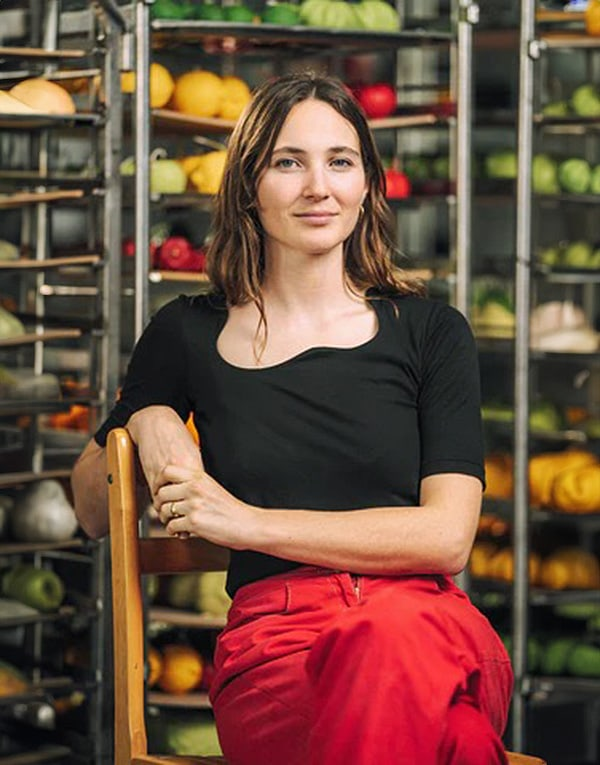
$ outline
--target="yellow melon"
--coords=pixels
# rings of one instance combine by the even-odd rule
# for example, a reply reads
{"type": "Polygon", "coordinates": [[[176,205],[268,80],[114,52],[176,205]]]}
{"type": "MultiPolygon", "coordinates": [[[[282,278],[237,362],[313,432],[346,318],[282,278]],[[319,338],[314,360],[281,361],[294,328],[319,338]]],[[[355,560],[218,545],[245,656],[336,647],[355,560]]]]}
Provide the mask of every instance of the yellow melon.
{"type": "MultiPolygon", "coordinates": [[[[169,102],[175,86],[175,82],[169,70],[163,65],[153,62],[150,67],[149,89],[150,91],[150,104],[151,108],[162,108],[169,102]]],[[[131,94],[135,92],[136,86],[136,74],[132,71],[127,71],[122,73],[121,78],[121,89],[123,93],[131,94]]]]}
{"type": "Polygon", "coordinates": [[[179,112],[199,117],[215,117],[220,113],[224,92],[222,79],[217,75],[211,72],[203,70],[194,70],[181,75],[176,82],[172,100],[173,106],[179,112]]]}
{"type": "Polygon", "coordinates": [[[71,96],[64,87],[56,83],[40,78],[32,78],[21,81],[9,91],[11,95],[29,106],[37,112],[47,114],[74,114],[76,110],[74,102],[71,96]]]}
{"type": "Polygon", "coordinates": [[[203,670],[203,661],[201,655],[193,648],[189,646],[173,644],[168,644],[162,649],[162,665],[158,681],[158,686],[167,693],[180,694],[188,692],[197,686],[201,681],[203,670]]]}
{"type": "Polygon", "coordinates": [[[225,119],[233,120],[237,120],[240,116],[245,107],[251,101],[251,93],[247,84],[242,80],[233,76],[227,76],[222,79],[223,89],[223,97],[220,112],[220,116],[225,119]]]}

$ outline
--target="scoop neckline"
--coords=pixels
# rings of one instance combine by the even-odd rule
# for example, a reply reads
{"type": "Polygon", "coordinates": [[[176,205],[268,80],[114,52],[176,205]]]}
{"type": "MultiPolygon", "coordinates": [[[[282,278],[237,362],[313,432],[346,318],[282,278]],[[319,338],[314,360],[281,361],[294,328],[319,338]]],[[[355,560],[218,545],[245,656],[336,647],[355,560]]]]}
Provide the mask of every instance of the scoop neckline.
{"type": "Polygon", "coordinates": [[[216,334],[214,346],[214,352],[221,364],[236,371],[253,373],[260,372],[268,372],[290,366],[302,360],[308,356],[325,351],[334,353],[347,354],[354,352],[360,352],[376,342],[381,334],[382,328],[382,320],[377,300],[369,301],[373,308],[377,322],[377,325],[374,333],[371,337],[357,345],[344,347],[345,346],[334,346],[326,345],[312,346],[280,362],[266,366],[246,367],[237,365],[229,361],[222,356],[218,348],[218,340],[223,330],[227,320],[228,312],[226,314],[224,320],[220,325],[216,334]]]}

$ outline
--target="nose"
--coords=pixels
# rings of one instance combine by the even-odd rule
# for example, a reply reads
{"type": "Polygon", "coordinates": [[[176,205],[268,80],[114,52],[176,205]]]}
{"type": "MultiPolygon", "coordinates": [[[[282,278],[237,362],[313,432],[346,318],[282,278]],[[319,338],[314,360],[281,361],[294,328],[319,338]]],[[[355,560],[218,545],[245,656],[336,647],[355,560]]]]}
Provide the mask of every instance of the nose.
{"type": "Polygon", "coordinates": [[[304,196],[308,198],[317,198],[322,199],[329,196],[329,188],[325,169],[319,165],[314,165],[307,169],[306,180],[304,190],[304,196]]]}

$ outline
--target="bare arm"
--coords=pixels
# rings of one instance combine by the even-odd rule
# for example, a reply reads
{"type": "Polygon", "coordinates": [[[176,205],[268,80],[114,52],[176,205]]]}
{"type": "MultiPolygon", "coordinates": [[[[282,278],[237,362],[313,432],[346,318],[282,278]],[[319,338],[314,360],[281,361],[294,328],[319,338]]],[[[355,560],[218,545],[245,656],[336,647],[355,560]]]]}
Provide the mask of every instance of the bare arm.
{"type": "MultiPolygon", "coordinates": [[[[204,471],[199,450],[187,428],[175,411],[165,406],[149,406],[132,415],[126,427],[137,447],[140,464],[148,486],[156,489],[161,486],[160,477],[165,466],[170,464],[196,471],[204,471]]],[[[99,538],[108,533],[108,496],[106,476],[107,471],[106,450],[93,440],[87,445],[75,464],[71,478],[76,514],[80,524],[86,533],[93,538],[99,538]]],[[[147,500],[152,498],[146,493],[147,500]]]]}
{"type": "Polygon", "coordinates": [[[460,474],[441,474],[424,478],[421,487],[421,507],[379,507],[339,512],[259,508],[245,504],[231,495],[209,476],[169,467],[163,475],[167,480],[158,491],[155,502],[170,534],[188,532],[233,549],[248,549],[308,564],[363,573],[433,573],[454,574],[463,569],[466,564],[476,531],[481,503],[481,483],[477,478],[460,474]],[[174,501],[181,518],[169,520],[170,503],[174,501]]]}

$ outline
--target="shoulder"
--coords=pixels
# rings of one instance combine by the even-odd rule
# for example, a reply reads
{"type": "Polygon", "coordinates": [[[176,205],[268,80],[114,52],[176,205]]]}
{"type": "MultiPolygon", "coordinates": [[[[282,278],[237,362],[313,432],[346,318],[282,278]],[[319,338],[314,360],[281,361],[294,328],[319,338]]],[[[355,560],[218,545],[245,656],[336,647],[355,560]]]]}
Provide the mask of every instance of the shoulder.
{"type": "Polygon", "coordinates": [[[469,330],[468,320],[458,309],[440,300],[412,295],[403,295],[399,294],[390,296],[377,296],[377,302],[381,304],[387,304],[389,312],[397,316],[399,320],[414,329],[419,328],[426,336],[432,332],[441,331],[454,328],[460,331],[469,330]]]}
{"type": "Polygon", "coordinates": [[[207,294],[189,295],[182,294],[160,307],[153,317],[153,321],[163,323],[187,321],[196,317],[221,314],[225,306],[222,296],[216,293],[205,293],[207,294]]]}

